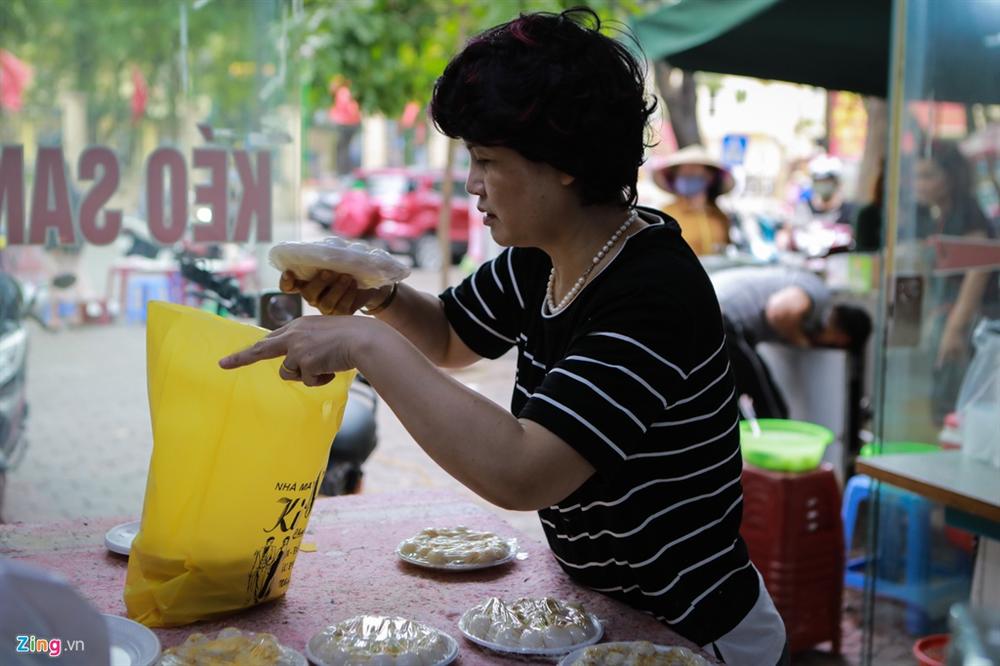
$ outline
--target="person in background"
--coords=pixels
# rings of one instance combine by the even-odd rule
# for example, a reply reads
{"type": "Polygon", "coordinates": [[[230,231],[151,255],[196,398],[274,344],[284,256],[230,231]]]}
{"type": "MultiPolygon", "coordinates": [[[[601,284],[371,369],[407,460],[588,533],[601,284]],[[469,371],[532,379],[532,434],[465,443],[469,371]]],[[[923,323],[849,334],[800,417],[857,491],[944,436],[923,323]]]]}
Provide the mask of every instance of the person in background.
{"type": "Polygon", "coordinates": [[[854,250],[860,252],[877,252],[882,249],[883,237],[883,217],[885,178],[885,159],[880,162],[878,174],[874,186],[871,202],[858,210],[854,226],[855,245],[854,250]]]}
{"type": "Polygon", "coordinates": [[[805,199],[803,208],[800,212],[800,219],[804,222],[816,221],[834,224],[851,224],[854,210],[852,205],[846,201],[841,187],[842,165],[839,159],[823,154],[812,159],[809,164],[809,172],[811,183],[810,191],[805,199]]]}
{"type": "MultiPolygon", "coordinates": [[[[1000,317],[1000,298],[997,273],[983,270],[969,270],[962,274],[931,277],[929,285],[930,318],[929,341],[935,357],[931,401],[933,418],[936,425],[942,425],[945,417],[953,410],[971,357],[971,333],[980,315],[1000,317]]],[[[954,142],[937,140],[931,142],[929,155],[916,163],[915,197],[917,202],[916,237],[921,240],[936,235],[997,238],[997,229],[983,213],[974,197],[972,173],[969,164],[954,142]]]]}
{"type": "Polygon", "coordinates": [[[811,192],[812,184],[809,174],[807,158],[796,158],[791,160],[787,166],[787,173],[783,182],[783,203],[787,210],[788,217],[794,214],[800,204],[807,200],[811,192]]]}
{"type": "Polygon", "coordinates": [[[681,227],[683,237],[697,255],[720,254],[729,243],[731,220],[717,205],[716,198],[733,189],[734,180],[728,169],[721,163],[710,157],[701,145],[692,145],[680,150],[650,166],[655,184],[675,197],[674,201],[662,209],[666,214],[674,218],[681,227]]]}
{"type": "Polygon", "coordinates": [[[756,349],[756,345],[762,342],[778,342],[804,348],[816,347],[839,348],[861,353],[872,329],[871,316],[862,308],[845,303],[835,303],[831,292],[819,277],[807,271],[777,266],[730,268],[713,273],[711,277],[719,301],[726,333],[727,348],[734,373],[737,393],[748,395],[753,401],[755,412],[759,418],[788,418],[788,408],[782,392],[756,349]]]}
{"type": "Polygon", "coordinates": [[[557,14],[528,13],[473,38],[449,64],[434,88],[430,114],[445,135],[464,140],[472,158],[465,189],[474,196],[495,241],[507,249],[456,286],[435,297],[402,284],[361,291],[351,276],[323,273],[306,283],[284,273],[281,288],[298,293],[325,314],[351,314],[360,307],[375,317],[321,316],[298,319],[219,363],[230,370],[269,358],[282,358],[279,377],[312,386],[328,383],[336,372],[358,368],[418,443],[443,468],[483,498],[511,510],[537,510],[554,558],[572,580],[648,613],[679,634],[735,665],[789,663],[783,624],[739,533],[743,506],[737,405],[718,304],[709,278],[670,217],[634,206],[648,120],[656,105],[645,93],[645,72],[630,47],[603,35],[595,12],[580,7],[557,14]],[[439,369],[463,367],[513,351],[518,355],[508,411],[439,369]]]}

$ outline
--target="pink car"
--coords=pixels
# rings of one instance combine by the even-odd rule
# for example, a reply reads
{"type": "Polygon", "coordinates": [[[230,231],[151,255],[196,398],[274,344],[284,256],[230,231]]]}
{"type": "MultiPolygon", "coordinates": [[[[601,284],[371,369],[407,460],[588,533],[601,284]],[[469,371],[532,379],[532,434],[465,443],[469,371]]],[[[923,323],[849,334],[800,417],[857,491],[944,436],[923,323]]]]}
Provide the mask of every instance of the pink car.
{"type": "MultiPolygon", "coordinates": [[[[437,236],[437,229],[442,203],[442,171],[405,168],[384,168],[357,172],[356,186],[344,194],[337,208],[333,229],[341,236],[364,238],[375,237],[392,252],[410,255],[417,267],[433,268],[441,266],[441,254],[437,236]]],[[[451,261],[459,260],[467,250],[469,234],[469,199],[465,189],[465,175],[455,174],[452,199],[451,246],[451,261]]]]}
{"type": "MultiPolygon", "coordinates": [[[[337,234],[346,237],[377,240],[392,252],[409,255],[417,267],[433,268],[441,266],[441,254],[436,233],[442,202],[442,171],[413,168],[387,167],[378,169],[356,170],[354,185],[343,194],[335,210],[332,229],[337,234]]],[[[464,175],[455,173],[452,200],[451,247],[452,261],[459,259],[467,250],[469,231],[469,200],[466,192],[464,175]]]]}
{"type": "Polygon", "coordinates": [[[350,189],[343,192],[334,210],[332,230],[340,236],[355,238],[371,238],[375,236],[375,230],[381,218],[380,211],[382,206],[392,205],[407,191],[409,179],[405,169],[386,168],[371,170],[357,170],[354,174],[354,181],[350,189]]]}

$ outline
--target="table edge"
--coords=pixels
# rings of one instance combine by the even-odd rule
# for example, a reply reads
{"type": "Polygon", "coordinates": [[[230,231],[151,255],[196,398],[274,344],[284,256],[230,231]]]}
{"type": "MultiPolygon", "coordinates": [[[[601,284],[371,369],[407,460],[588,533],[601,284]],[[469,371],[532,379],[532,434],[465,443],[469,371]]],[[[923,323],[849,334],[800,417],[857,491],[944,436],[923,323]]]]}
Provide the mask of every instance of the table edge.
{"type": "MultiPolygon", "coordinates": [[[[877,458],[858,458],[856,462],[857,471],[877,479],[916,493],[951,507],[1000,523],[1000,506],[981,499],[959,493],[949,488],[913,478],[879,465],[877,458]]],[[[910,456],[941,455],[939,452],[930,454],[900,454],[910,456]]]]}

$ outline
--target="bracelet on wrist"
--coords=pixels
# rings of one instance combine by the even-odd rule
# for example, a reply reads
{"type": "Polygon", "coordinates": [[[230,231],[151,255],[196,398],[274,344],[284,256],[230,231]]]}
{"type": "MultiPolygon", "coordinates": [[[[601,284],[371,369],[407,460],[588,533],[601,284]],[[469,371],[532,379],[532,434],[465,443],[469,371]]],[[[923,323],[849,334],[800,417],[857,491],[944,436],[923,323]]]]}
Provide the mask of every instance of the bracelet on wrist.
{"type": "Polygon", "coordinates": [[[363,307],[361,308],[361,312],[367,315],[373,315],[383,311],[392,303],[397,293],[399,282],[394,282],[388,296],[378,305],[373,308],[363,307]]]}

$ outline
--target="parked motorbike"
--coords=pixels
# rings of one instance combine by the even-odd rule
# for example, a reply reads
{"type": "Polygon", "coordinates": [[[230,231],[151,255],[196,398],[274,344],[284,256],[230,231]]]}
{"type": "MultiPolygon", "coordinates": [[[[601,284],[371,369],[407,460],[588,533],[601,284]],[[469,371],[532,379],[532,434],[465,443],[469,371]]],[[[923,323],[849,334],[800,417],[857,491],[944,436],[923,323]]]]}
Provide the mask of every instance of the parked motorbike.
{"type": "Polygon", "coordinates": [[[24,320],[23,302],[19,285],[11,275],[0,271],[0,509],[2,509],[7,469],[12,467],[24,444],[23,432],[28,410],[25,387],[28,336],[24,320]]]}
{"type": "MultiPolygon", "coordinates": [[[[26,389],[26,373],[28,342],[27,319],[34,319],[42,328],[49,329],[46,321],[38,312],[39,304],[44,305],[46,289],[27,287],[5,270],[0,269],[0,518],[2,512],[7,471],[13,468],[22,456],[26,448],[24,430],[27,422],[28,408],[26,389]]],[[[75,276],[65,274],[52,279],[52,287],[67,288],[75,282],[75,276]]]]}
{"type": "MultiPolygon", "coordinates": [[[[377,445],[377,431],[376,412],[379,398],[373,388],[359,373],[350,387],[341,427],[332,444],[326,471],[319,492],[324,495],[340,495],[360,492],[363,476],[362,466],[377,445]]],[[[279,292],[264,292],[257,299],[241,291],[238,281],[232,277],[218,275],[204,267],[204,261],[185,250],[179,250],[174,253],[183,278],[194,286],[188,294],[212,305],[212,310],[221,315],[255,319],[264,328],[274,330],[302,315],[302,300],[298,295],[279,292]]]]}
{"type": "Polygon", "coordinates": [[[839,223],[821,219],[813,219],[806,223],[792,227],[788,233],[788,250],[800,252],[809,257],[823,257],[839,253],[850,251],[853,246],[853,229],[849,224],[839,223]]]}

